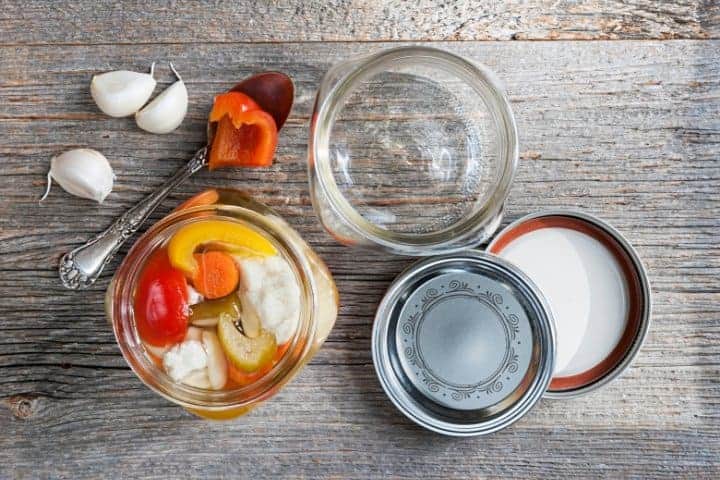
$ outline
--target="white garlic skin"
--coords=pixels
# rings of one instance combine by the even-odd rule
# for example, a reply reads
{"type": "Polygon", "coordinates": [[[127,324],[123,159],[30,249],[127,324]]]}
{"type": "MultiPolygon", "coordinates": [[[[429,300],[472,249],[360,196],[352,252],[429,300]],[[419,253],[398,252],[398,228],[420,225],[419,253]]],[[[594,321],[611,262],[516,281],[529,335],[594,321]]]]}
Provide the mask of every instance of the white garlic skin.
{"type": "Polygon", "coordinates": [[[162,92],[146,106],[135,115],[137,125],[142,129],[151,133],[160,134],[170,133],[180,125],[186,116],[188,105],[188,97],[187,90],[183,81],[179,80],[162,92]]]}
{"type": "Polygon", "coordinates": [[[65,152],[51,159],[51,166],[48,176],[48,185],[43,200],[50,191],[51,179],[57,182],[67,192],[78,197],[90,199],[102,203],[113,188],[114,175],[111,167],[106,157],[96,150],[88,149],[73,149],[65,152]]]}
{"type": "Polygon", "coordinates": [[[153,68],[149,74],[122,70],[109,72],[93,76],[90,91],[93,99],[102,112],[113,117],[124,117],[134,114],[147,102],[155,88],[156,82],[153,76],[153,68]]]}

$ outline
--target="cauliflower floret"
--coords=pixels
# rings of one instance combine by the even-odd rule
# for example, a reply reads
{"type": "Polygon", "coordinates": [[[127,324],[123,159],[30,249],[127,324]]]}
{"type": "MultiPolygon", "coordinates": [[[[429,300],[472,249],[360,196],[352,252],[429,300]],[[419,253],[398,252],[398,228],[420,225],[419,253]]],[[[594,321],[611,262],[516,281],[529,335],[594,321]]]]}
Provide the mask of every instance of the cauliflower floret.
{"type": "Polygon", "coordinates": [[[196,340],[187,340],[175,345],[164,354],[163,359],[163,366],[168,375],[176,381],[181,381],[191,373],[196,370],[204,369],[207,365],[207,354],[201,342],[196,340]]]}
{"type": "Polygon", "coordinates": [[[297,328],[300,311],[300,289],[290,265],[280,256],[262,258],[242,258],[236,259],[242,272],[241,279],[242,287],[239,291],[254,308],[260,318],[263,328],[275,334],[277,343],[282,344],[289,340],[297,328]]]}

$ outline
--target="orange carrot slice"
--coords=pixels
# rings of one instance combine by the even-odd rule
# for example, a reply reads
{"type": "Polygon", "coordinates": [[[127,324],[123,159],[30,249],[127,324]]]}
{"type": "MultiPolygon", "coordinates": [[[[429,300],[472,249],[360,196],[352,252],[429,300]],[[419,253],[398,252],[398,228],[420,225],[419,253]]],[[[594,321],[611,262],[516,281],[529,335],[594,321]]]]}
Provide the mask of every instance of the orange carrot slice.
{"type": "Polygon", "coordinates": [[[233,259],[228,254],[217,251],[211,251],[194,255],[198,267],[192,279],[193,286],[207,299],[214,299],[223,297],[233,292],[237,287],[239,280],[239,271],[233,259]]]}

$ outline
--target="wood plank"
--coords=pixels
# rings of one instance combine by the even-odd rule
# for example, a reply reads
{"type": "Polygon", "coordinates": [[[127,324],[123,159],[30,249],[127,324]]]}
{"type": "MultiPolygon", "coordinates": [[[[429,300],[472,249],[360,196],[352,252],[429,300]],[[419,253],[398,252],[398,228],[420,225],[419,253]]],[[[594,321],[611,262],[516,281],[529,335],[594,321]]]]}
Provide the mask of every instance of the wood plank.
{"type": "Polygon", "coordinates": [[[326,2],[307,2],[300,0],[284,0],[276,2],[234,2],[211,0],[188,2],[157,1],[151,2],[100,0],[64,0],[56,2],[1,0],[0,5],[0,44],[66,44],[240,42],[371,41],[503,40],[690,39],[720,38],[720,5],[717,1],[695,0],[659,2],[650,0],[577,2],[544,0],[499,2],[459,1],[364,1],[334,0],[326,2]]]}
{"type": "MultiPolygon", "coordinates": [[[[210,478],[228,476],[312,478],[473,478],[491,476],[566,478],[571,477],[712,478],[720,475],[720,290],[720,218],[720,41],[651,42],[550,42],[450,43],[437,45],[485,62],[506,83],[521,135],[521,163],[508,205],[506,222],[541,208],[574,207],[604,216],[631,240],[648,266],[654,295],[654,317],[649,339],[630,371],[596,394],[570,401],[544,401],[515,426],[486,438],[462,440],[445,439],[414,426],[392,407],[375,379],[369,351],[372,315],[389,282],[413,260],[348,249],[334,243],[318,224],[309,202],[305,161],[308,123],[315,89],[328,66],[350,55],[382,48],[389,44],[138,45],[0,46],[0,228],[0,432],[0,478],[210,478]],[[327,344],[305,370],[275,398],[245,418],[229,423],[202,422],[148,391],[126,367],[103,315],[103,291],[119,258],[91,291],[79,294],[62,289],[56,275],[57,258],[105,226],[166,178],[201,145],[210,98],[244,76],[260,69],[286,70],[297,82],[297,103],[282,134],[276,165],[270,170],[202,172],[172,195],[153,219],[162,217],[182,198],[211,184],[244,188],[279,211],[326,258],[341,291],[341,316],[327,344]],[[110,119],[98,113],[87,91],[91,74],[112,68],[144,68],[151,59],[172,60],[186,79],[191,99],[190,114],[178,131],[163,137],[140,132],[130,119],[110,119]],[[91,146],[104,151],[118,174],[117,187],[102,206],[76,199],[58,189],[38,205],[49,157],[73,146],[91,146]]],[[[171,82],[170,73],[162,66],[160,81],[171,82]]]]}

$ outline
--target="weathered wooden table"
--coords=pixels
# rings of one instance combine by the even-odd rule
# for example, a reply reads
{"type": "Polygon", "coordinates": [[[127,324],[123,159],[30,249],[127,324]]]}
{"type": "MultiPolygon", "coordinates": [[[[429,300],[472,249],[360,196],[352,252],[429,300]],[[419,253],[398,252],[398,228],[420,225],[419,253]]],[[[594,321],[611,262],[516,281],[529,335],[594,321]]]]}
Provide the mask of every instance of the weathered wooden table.
{"type": "MultiPolygon", "coordinates": [[[[488,7],[484,2],[348,2],[244,2],[11,2],[0,0],[0,478],[286,478],[617,477],[719,478],[720,462],[720,6],[714,1],[604,3],[534,2],[488,7]],[[352,54],[409,42],[426,42],[477,59],[496,71],[505,83],[517,117],[521,139],[521,163],[508,205],[507,221],[544,207],[577,207],[605,217],[633,242],[648,266],[654,294],[654,316],[649,338],[632,368],[604,390],[573,401],[544,401],[514,427],[485,438],[449,439],[424,431],[401,416],[384,396],[372,370],[369,340],[374,309],[391,279],[413,260],[352,251],[338,245],[320,228],[309,202],[305,164],[309,114],[316,86],[328,66],[352,54]],[[296,80],[297,102],[282,135],[275,166],[270,170],[203,172],[172,195],[152,219],[158,219],[188,195],[210,185],[242,187],[278,210],[312,243],[329,264],[341,291],[341,317],[323,350],[281,394],[246,417],[230,423],[203,422],[153,394],[138,381],[123,361],[103,313],[103,294],[118,257],[90,292],[63,290],[55,272],[60,255],[95,234],[163,181],[203,143],[205,118],[211,97],[247,74],[266,69],[284,70],[296,80]],[[91,75],[108,69],[146,69],[151,61],[173,61],[187,82],[191,100],[188,117],[177,131],[164,137],[143,133],[128,119],[110,119],[99,112],[87,92],[91,75]],[[58,188],[39,205],[49,159],[68,147],[96,147],[108,156],[117,174],[116,189],[102,206],[73,198],[58,188]]],[[[166,84],[173,79],[163,63],[159,77],[166,84]]]]}

